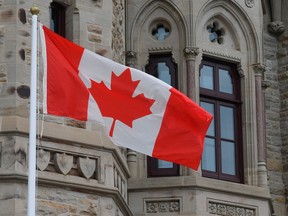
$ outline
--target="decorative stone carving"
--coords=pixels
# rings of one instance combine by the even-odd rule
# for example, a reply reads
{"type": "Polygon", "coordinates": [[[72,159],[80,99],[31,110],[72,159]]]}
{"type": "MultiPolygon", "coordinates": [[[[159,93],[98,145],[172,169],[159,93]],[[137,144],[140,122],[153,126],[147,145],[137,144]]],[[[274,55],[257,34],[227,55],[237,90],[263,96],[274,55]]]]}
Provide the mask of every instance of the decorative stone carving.
{"type": "Polygon", "coordinates": [[[0,169],[1,167],[2,163],[1,165],[2,159],[2,142],[0,142],[0,169]]]}
{"type": "Polygon", "coordinates": [[[152,53],[163,52],[163,51],[166,52],[172,52],[173,50],[172,46],[168,46],[166,47],[162,47],[148,48],[148,51],[152,53]]]}
{"type": "Polygon", "coordinates": [[[232,205],[229,204],[211,201],[209,201],[208,208],[208,212],[211,214],[223,216],[256,216],[255,209],[249,208],[251,207],[244,207],[232,205]]]}
{"type": "Polygon", "coordinates": [[[224,53],[215,51],[213,50],[204,49],[202,50],[205,55],[206,53],[211,55],[214,56],[218,56],[218,57],[220,56],[226,58],[224,59],[229,59],[239,61],[241,60],[241,58],[237,56],[233,56],[228,53],[224,53]]]}
{"type": "Polygon", "coordinates": [[[245,0],[245,4],[248,8],[252,8],[254,6],[255,2],[255,0],[245,0]]]}
{"type": "Polygon", "coordinates": [[[282,15],[281,11],[282,5],[282,0],[270,0],[271,10],[271,15],[272,19],[270,23],[268,25],[268,31],[273,34],[278,35],[279,35],[284,32],[285,28],[284,24],[282,21],[282,15]]]}
{"type": "Polygon", "coordinates": [[[239,63],[237,66],[237,71],[239,75],[241,78],[246,76],[245,75],[245,74],[243,70],[241,65],[239,63]]]}
{"type": "Polygon", "coordinates": [[[281,21],[272,21],[274,22],[270,22],[268,25],[268,31],[271,33],[278,35],[284,32],[285,31],[285,27],[283,22],[281,21]]]}
{"type": "Polygon", "coordinates": [[[130,67],[135,67],[136,60],[137,56],[136,52],[132,51],[126,51],[126,65],[130,67]]]}
{"type": "Polygon", "coordinates": [[[55,166],[56,170],[61,173],[65,175],[67,175],[71,169],[73,165],[73,156],[65,154],[66,153],[60,154],[61,153],[56,153],[54,156],[55,166]]]}
{"type": "Polygon", "coordinates": [[[0,82],[6,82],[7,80],[7,64],[5,63],[1,63],[0,66],[0,82]]]}
{"type": "Polygon", "coordinates": [[[266,70],[267,67],[265,67],[267,66],[261,63],[255,63],[257,64],[253,64],[253,68],[256,76],[258,73],[258,75],[262,75],[263,77],[263,74],[266,70]]]}
{"type": "Polygon", "coordinates": [[[225,216],[256,216],[255,209],[254,209],[247,207],[242,207],[228,204],[224,203],[217,203],[209,200],[208,211],[211,214],[225,216]]]}
{"type": "Polygon", "coordinates": [[[5,29],[4,25],[1,25],[0,28],[0,45],[4,44],[4,41],[5,37],[4,39],[5,33],[5,29]]]}
{"type": "Polygon", "coordinates": [[[44,171],[46,169],[49,164],[50,160],[50,152],[46,151],[45,151],[42,149],[41,149],[37,151],[37,166],[39,170],[44,171]]]}
{"type": "Polygon", "coordinates": [[[37,167],[39,171],[48,172],[46,173],[53,172],[57,172],[61,174],[77,176],[83,178],[90,179],[93,175],[93,179],[99,180],[99,172],[97,172],[97,168],[99,164],[98,157],[94,157],[82,155],[73,154],[70,151],[68,156],[66,153],[59,153],[41,146],[37,151],[37,167]],[[77,164],[73,164],[74,158],[76,162],[77,160],[77,164]]]}
{"type": "Polygon", "coordinates": [[[78,170],[81,174],[84,177],[88,179],[91,178],[95,171],[96,167],[96,161],[87,157],[85,158],[79,157],[77,160],[77,166],[78,170]]]}
{"type": "Polygon", "coordinates": [[[199,53],[199,48],[197,47],[185,47],[183,51],[184,51],[184,54],[187,59],[195,59],[195,58],[199,53]]]}
{"type": "Polygon", "coordinates": [[[113,60],[118,62],[120,63],[124,63],[124,58],[123,53],[125,49],[124,38],[124,12],[124,7],[123,0],[113,0],[113,10],[112,29],[112,48],[114,52],[113,55],[113,60]]]}
{"type": "Polygon", "coordinates": [[[155,201],[146,201],[146,213],[156,213],[173,212],[180,212],[180,200],[157,200],[155,201]]]}

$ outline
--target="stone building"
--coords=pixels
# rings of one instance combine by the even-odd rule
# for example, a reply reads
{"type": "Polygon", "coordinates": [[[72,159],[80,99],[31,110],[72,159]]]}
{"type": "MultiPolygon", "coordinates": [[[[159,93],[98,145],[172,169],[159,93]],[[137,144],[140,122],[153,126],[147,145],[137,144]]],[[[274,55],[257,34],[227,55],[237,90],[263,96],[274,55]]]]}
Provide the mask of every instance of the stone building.
{"type": "Polygon", "coordinates": [[[288,72],[288,1],[283,0],[97,0],[0,0],[0,212],[0,216],[27,215],[27,185],[29,121],[29,96],[31,52],[31,15],[29,11],[35,2],[40,9],[39,21],[64,37],[92,51],[126,65],[140,69],[174,86],[214,115],[214,120],[207,133],[201,166],[195,171],[179,165],[151,158],[133,151],[116,147],[105,135],[101,126],[90,122],[81,122],[66,118],[42,115],[41,106],[42,93],[41,80],[41,59],[39,58],[39,69],[37,143],[37,215],[87,215],[164,216],[175,215],[204,216],[208,215],[235,216],[284,216],[288,214],[287,204],[288,184],[288,72]]]}

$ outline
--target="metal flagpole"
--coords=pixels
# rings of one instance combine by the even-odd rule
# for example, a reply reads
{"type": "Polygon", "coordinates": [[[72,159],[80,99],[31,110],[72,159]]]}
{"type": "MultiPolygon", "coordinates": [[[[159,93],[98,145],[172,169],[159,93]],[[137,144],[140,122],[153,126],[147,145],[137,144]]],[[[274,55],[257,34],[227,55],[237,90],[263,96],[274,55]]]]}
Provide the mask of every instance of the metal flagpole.
{"type": "Polygon", "coordinates": [[[28,176],[28,207],[27,216],[35,216],[36,208],[36,150],[36,118],[37,88],[37,17],[40,11],[38,7],[34,6],[30,9],[32,16],[32,28],[31,51],[31,67],[30,90],[30,116],[29,139],[29,155],[28,176]]]}

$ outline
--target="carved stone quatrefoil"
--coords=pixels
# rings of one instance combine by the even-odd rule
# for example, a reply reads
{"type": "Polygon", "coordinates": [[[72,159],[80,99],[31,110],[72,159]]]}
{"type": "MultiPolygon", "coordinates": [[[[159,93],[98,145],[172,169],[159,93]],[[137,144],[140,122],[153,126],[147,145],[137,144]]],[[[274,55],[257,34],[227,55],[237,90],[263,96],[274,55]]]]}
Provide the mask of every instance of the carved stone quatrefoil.
{"type": "Polygon", "coordinates": [[[71,169],[73,165],[73,156],[69,155],[64,154],[66,153],[60,154],[61,153],[56,153],[54,157],[55,165],[56,170],[61,173],[65,175],[67,175],[71,169]]]}
{"type": "Polygon", "coordinates": [[[47,167],[49,165],[50,159],[50,152],[46,151],[42,150],[44,149],[41,149],[37,150],[37,166],[39,170],[44,171],[47,167]]]}
{"type": "Polygon", "coordinates": [[[86,158],[82,158],[80,156],[77,160],[77,166],[78,170],[82,176],[88,179],[92,176],[95,171],[96,166],[96,162],[95,159],[91,159],[87,157],[86,158]]]}

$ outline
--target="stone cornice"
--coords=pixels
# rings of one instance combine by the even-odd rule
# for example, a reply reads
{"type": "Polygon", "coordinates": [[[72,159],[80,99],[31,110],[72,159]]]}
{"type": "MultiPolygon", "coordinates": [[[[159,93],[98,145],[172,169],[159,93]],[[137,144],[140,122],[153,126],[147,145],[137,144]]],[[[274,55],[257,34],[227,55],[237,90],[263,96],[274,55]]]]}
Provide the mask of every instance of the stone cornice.
{"type": "Polygon", "coordinates": [[[149,53],[159,53],[168,52],[172,52],[173,50],[172,46],[168,46],[166,47],[156,47],[148,48],[149,53]]]}
{"type": "Polygon", "coordinates": [[[232,55],[228,53],[223,53],[220,51],[205,49],[205,48],[202,50],[203,54],[206,54],[213,57],[222,57],[223,59],[237,61],[235,62],[240,62],[241,58],[240,60],[240,57],[233,55],[232,55]]]}

